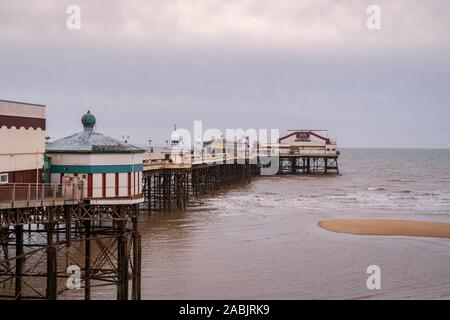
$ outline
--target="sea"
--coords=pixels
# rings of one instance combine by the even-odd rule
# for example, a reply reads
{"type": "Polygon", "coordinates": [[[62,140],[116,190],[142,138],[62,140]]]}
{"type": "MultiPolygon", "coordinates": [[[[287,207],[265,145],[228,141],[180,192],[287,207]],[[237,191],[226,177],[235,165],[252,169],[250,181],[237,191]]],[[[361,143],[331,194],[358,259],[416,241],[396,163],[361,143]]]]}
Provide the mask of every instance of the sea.
{"type": "Polygon", "coordinates": [[[343,149],[339,159],[340,175],[296,175],[256,177],[247,185],[239,185],[194,200],[185,212],[142,213],[139,220],[142,238],[142,299],[450,299],[450,239],[425,238],[401,236],[369,236],[335,233],[319,228],[318,223],[322,220],[352,218],[358,219],[377,218],[450,222],[450,150],[412,149],[343,149]],[[367,287],[369,266],[379,266],[381,288],[375,289],[367,287]]]}

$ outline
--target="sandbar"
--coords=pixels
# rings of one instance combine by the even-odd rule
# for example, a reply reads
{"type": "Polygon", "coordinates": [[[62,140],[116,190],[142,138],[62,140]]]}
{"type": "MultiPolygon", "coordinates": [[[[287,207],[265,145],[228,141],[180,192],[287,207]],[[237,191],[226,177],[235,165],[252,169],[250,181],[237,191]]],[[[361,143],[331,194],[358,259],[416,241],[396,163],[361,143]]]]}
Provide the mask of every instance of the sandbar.
{"type": "Polygon", "coordinates": [[[377,219],[362,220],[356,219],[342,220],[327,220],[319,222],[319,226],[329,231],[341,233],[360,235],[396,236],[432,237],[433,238],[450,238],[450,223],[433,222],[425,221],[401,220],[377,219]]]}

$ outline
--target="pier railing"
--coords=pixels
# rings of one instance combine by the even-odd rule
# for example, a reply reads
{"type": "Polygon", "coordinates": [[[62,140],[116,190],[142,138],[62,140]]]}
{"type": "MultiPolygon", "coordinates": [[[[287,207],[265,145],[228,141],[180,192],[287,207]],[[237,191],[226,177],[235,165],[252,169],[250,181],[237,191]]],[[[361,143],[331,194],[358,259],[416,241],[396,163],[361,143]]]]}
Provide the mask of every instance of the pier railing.
{"type": "Polygon", "coordinates": [[[284,150],[280,150],[279,155],[284,156],[317,156],[321,157],[325,156],[337,156],[339,155],[339,151],[333,150],[327,150],[324,148],[320,148],[322,149],[316,148],[318,149],[302,149],[296,150],[290,149],[284,150]]]}
{"type": "Polygon", "coordinates": [[[221,152],[222,148],[210,150],[203,150],[196,152],[187,150],[183,153],[175,153],[169,157],[164,157],[144,160],[144,170],[151,170],[168,168],[181,168],[204,164],[207,165],[211,164],[232,163],[235,161],[241,163],[245,161],[249,163],[256,163],[259,159],[267,157],[316,157],[337,158],[340,154],[336,147],[320,146],[310,147],[277,145],[276,146],[252,148],[247,147],[231,149],[226,152],[221,152]]]}
{"type": "Polygon", "coordinates": [[[13,208],[57,205],[67,203],[78,203],[82,198],[82,185],[74,184],[35,183],[10,183],[12,184],[0,185],[0,208],[13,208]]]}

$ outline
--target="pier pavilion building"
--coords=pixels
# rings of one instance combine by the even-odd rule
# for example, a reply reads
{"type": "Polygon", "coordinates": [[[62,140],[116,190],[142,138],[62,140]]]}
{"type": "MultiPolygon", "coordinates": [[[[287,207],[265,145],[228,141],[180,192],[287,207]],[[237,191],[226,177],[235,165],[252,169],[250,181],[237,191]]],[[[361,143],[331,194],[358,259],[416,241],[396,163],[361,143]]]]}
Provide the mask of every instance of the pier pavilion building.
{"type": "Polygon", "coordinates": [[[80,132],[50,143],[46,147],[46,152],[51,161],[51,182],[56,183],[63,183],[70,180],[74,181],[79,180],[83,185],[83,198],[85,202],[94,205],[123,204],[135,204],[143,201],[142,190],[143,155],[145,150],[100,133],[95,130],[96,118],[89,110],[81,119],[84,130],[80,132]]]}

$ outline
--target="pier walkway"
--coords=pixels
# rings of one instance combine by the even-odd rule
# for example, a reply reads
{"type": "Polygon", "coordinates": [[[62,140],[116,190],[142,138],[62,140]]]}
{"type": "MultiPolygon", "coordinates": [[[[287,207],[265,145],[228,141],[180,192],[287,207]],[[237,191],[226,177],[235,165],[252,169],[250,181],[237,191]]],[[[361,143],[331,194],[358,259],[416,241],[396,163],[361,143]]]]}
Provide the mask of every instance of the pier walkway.
{"type": "Polygon", "coordinates": [[[24,208],[33,207],[38,207],[57,206],[69,204],[72,205],[80,203],[82,199],[82,185],[77,186],[69,184],[35,183],[12,183],[10,184],[0,185],[0,209],[24,208]]]}

